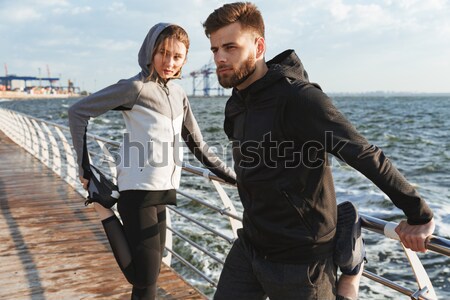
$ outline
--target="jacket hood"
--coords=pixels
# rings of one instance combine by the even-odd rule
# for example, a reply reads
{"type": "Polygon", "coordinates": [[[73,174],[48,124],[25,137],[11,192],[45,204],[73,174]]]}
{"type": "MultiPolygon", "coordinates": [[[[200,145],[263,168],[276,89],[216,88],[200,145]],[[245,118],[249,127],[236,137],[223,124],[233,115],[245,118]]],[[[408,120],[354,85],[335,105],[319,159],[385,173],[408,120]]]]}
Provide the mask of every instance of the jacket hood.
{"type": "Polygon", "coordinates": [[[267,62],[267,66],[274,69],[274,71],[278,71],[282,75],[291,79],[304,81],[309,82],[308,75],[300,59],[296,54],[294,50],[290,49],[279,54],[269,61],[267,62]]]}
{"type": "Polygon", "coordinates": [[[158,23],[151,28],[148,33],[143,42],[138,55],[138,62],[141,68],[141,73],[146,79],[150,74],[150,70],[149,66],[153,63],[151,62],[153,54],[153,50],[157,39],[161,32],[166,28],[173,24],[169,23],[158,23]]]}
{"type": "MultiPolygon", "coordinates": [[[[286,50],[273,58],[266,63],[269,69],[267,73],[260,79],[250,85],[247,89],[256,92],[262,90],[270,86],[274,83],[283,78],[288,78],[294,80],[299,80],[304,82],[309,83],[308,75],[301,61],[296,54],[294,50],[286,50]]],[[[313,83],[316,86],[320,88],[318,85],[313,83]]],[[[236,92],[235,89],[233,89],[233,92],[236,92]]]]}

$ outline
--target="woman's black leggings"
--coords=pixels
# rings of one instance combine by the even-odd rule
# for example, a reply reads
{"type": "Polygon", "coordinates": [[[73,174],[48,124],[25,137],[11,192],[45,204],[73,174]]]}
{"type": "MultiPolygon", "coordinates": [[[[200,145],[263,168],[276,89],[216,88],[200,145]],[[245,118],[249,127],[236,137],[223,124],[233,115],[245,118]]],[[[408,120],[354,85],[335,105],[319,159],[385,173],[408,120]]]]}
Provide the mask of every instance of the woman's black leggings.
{"type": "Polygon", "coordinates": [[[175,190],[161,191],[122,191],[117,206],[123,225],[115,215],[102,221],[103,226],[118,264],[126,278],[133,286],[132,295],[131,300],[155,299],[157,290],[156,284],[160,269],[161,262],[165,244],[166,230],[166,224],[165,205],[153,203],[172,203],[175,196],[175,190]]]}

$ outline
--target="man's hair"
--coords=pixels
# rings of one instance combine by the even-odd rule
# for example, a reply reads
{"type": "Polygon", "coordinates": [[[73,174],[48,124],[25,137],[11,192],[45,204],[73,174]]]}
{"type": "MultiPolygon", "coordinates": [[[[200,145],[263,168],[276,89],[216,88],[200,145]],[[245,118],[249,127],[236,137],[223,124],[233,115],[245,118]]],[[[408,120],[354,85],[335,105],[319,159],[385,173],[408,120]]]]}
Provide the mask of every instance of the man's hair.
{"type": "Polygon", "coordinates": [[[239,22],[244,30],[249,30],[254,32],[263,38],[265,35],[265,28],[263,18],[255,4],[248,2],[236,2],[234,3],[226,4],[211,13],[203,24],[206,36],[209,38],[212,33],[226,26],[236,22],[239,22]]]}

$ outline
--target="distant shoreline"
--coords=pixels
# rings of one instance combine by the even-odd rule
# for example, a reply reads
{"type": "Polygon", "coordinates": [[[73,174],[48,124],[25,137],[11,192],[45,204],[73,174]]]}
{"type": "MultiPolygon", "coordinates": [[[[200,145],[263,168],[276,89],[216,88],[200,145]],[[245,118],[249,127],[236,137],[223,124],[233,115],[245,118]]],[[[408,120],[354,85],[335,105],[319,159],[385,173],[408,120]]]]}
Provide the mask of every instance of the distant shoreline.
{"type": "MultiPolygon", "coordinates": [[[[418,97],[422,96],[435,97],[450,97],[450,92],[439,92],[433,93],[435,92],[391,92],[387,91],[385,92],[381,91],[367,92],[333,92],[325,91],[326,94],[332,97],[340,96],[357,97],[418,97]]],[[[189,98],[228,98],[232,95],[212,95],[208,96],[200,95],[188,95],[189,98]]]]}
{"type": "MultiPolygon", "coordinates": [[[[328,92],[327,94],[332,97],[340,96],[353,97],[415,97],[419,96],[438,97],[450,97],[450,93],[434,93],[416,92],[418,93],[410,92],[328,92]]],[[[0,91],[0,99],[13,100],[20,100],[43,99],[58,99],[77,98],[82,97],[87,95],[75,94],[29,94],[24,92],[10,91],[0,91]]],[[[197,95],[189,95],[188,98],[198,98],[202,99],[209,98],[228,98],[232,95],[213,95],[209,96],[197,95]]]]}
{"type": "Polygon", "coordinates": [[[381,91],[377,92],[326,92],[328,95],[333,96],[339,96],[362,97],[406,97],[429,96],[450,97],[450,92],[446,93],[442,93],[436,92],[438,93],[428,92],[384,92],[381,91]]]}
{"type": "Polygon", "coordinates": [[[39,99],[59,99],[72,98],[79,97],[82,95],[78,94],[30,94],[22,92],[10,91],[0,91],[0,99],[18,100],[39,99]]]}

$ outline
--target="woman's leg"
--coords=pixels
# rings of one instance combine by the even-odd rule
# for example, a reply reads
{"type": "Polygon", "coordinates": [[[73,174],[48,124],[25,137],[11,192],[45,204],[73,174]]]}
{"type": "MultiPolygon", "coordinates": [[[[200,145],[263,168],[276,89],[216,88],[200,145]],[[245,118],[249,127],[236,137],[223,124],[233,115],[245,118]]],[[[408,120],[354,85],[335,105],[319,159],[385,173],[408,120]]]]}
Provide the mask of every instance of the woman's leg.
{"type": "Polygon", "coordinates": [[[101,220],[102,224],[119,267],[123,270],[130,264],[132,260],[130,251],[121,223],[112,210],[104,207],[98,203],[93,202],[94,207],[98,215],[101,220]]]}
{"type": "Polygon", "coordinates": [[[147,281],[150,284],[144,288],[134,286],[132,293],[132,300],[145,299],[154,299],[157,292],[157,286],[156,284],[159,273],[165,246],[166,230],[166,224],[165,205],[159,205],[155,206],[150,206],[152,210],[156,209],[156,214],[157,218],[156,223],[157,227],[153,226],[147,228],[147,237],[146,241],[142,241],[142,244],[149,248],[136,256],[136,261],[140,261],[145,269],[145,271],[140,271],[142,279],[147,281]]]}
{"type": "Polygon", "coordinates": [[[112,210],[103,207],[96,203],[96,210],[102,220],[103,226],[118,264],[126,278],[133,286],[132,299],[155,299],[157,290],[156,283],[160,270],[161,262],[165,244],[165,232],[166,228],[165,205],[149,205],[149,203],[163,201],[174,196],[174,191],[122,191],[117,206],[118,210],[122,220],[122,224],[112,210]]]}
{"type": "Polygon", "coordinates": [[[158,224],[160,239],[160,247],[161,259],[162,259],[164,252],[165,248],[166,234],[167,225],[166,227],[166,206],[164,205],[158,205],[157,208],[157,212],[158,224]]]}
{"type": "Polygon", "coordinates": [[[118,210],[121,216],[124,230],[132,255],[132,265],[125,270],[130,278],[132,273],[134,277],[132,299],[155,299],[157,290],[156,284],[160,269],[165,243],[166,218],[165,217],[165,205],[151,205],[154,203],[171,203],[175,201],[176,194],[174,190],[167,191],[128,191],[122,192],[118,204],[118,210]]]}
{"type": "Polygon", "coordinates": [[[127,268],[123,270],[127,277],[133,285],[132,299],[154,299],[156,296],[156,282],[159,274],[161,257],[160,248],[161,250],[157,214],[157,206],[146,206],[145,196],[151,192],[139,191],[126,191],[122,193],[118,203],[118,210],[122,220],[124,232],[127,239],[132,258],[132,263],[127,268]]]}

